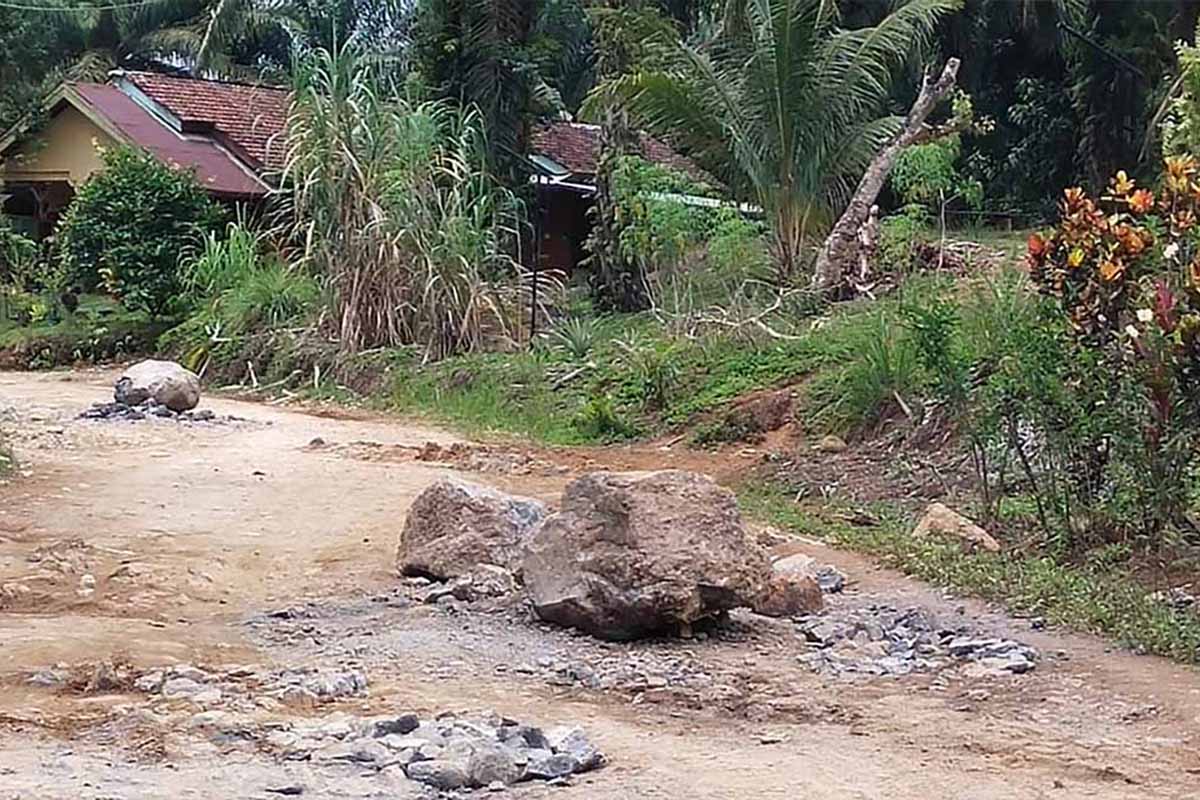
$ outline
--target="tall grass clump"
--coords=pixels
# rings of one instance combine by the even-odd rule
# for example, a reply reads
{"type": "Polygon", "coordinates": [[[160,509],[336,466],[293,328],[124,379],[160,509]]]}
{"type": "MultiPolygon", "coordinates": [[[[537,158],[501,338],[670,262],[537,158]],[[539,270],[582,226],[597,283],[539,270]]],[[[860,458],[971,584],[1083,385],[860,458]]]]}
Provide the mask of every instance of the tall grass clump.
{"type": "Polygon", "coordinates": [[[493,182],[485,169],[484,131],[478,113],[410,97],[349,44],[334,52],[321,49],[297,58],[286,139],[285,180],[291,191],[291,235],[303,249],[303,265],[329,285],[332,303],[331,326],[343,352],[412,344],[423,347],[428,360],[479,350],[484,344],[511,336],[517,315],[518,268],[509,248],[517,239],[518,206],[513,196],[493,182]]]}
{"type": "Polygon", "coordinates": [[[184,280],[192,297],[200,304],[202,314],[206,313],[233,333],[247,333],[274,329],[299,320],[314,309],[320,296],[319,284],[299,266],[287,264],[272,247],[268,233],[254,230],[241,223],[229,224],[225,237],[207,236],[199,253],[184,263],[184,280]]]}

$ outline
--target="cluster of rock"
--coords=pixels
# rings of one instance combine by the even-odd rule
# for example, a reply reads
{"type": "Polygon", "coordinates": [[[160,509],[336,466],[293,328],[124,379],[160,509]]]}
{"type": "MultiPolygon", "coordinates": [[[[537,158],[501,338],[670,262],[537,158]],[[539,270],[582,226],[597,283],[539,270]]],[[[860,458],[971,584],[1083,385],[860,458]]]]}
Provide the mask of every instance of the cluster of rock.
{"type": "Polygon", "coordinates": [[[601,767],[605,762],[604,754],[594,746],[579,726],[564,726],[545,730],[494,714],[466,717],[446,713],[426,722],[412,713],[392,718],[377,720],[367,736],[350,743],[346,757],[356,761],[399,765],[410,779],[443,791],[467,788],[500,788],[520,782],[533,780],[554,781],[601,767]]]}
{"type": "Polygon", "coordinates": [[[798,570],[773,570],[765,551],[750,536],[739,514],[734,495],[705,476],[680,470],[642,473],[597,472],[584,475],[566,486],[559,511],[551,514],[541,502],[453,480],[440,481],[421,493],[411,508],[400,539],[396,562],[400,573],[450,581],[426,594],[431,603],[450,596],[460,600],[494,596],[522,584],[535,613],[542,620],[576,628],[602,639],[619,640],[689,631],[695,624],[746,606],[776,617],[815,612],[822,606],[821,589],[812,574],[798,570]]]}
{"type": "Polygon", "coordinates": [[[977,636],[964,627],[941,626],[927,611],[917,608],[900,609],[887,605],[873,605],[798,621],[798,630],[814,650],[799,658],[814,670],[833,675],[902,676],[917,672],[934,672],[962,662],[975,662],[982,671],[998,675],[1022,674],[1033,670],[1040,655],[1034,648],[1011,639],[977,636]]]}
{"type": "Polygon", "coordinates": [[[150,418],[170,419],[185,422],[217,422],[217,416],[209,409],[194,411],[177,412],[151,399],[137,405],[129,405],[118,402],[96,403],[79,414],[80,419],[97,420],[141,421],[150,418]]]}
{"type": "Polygon", "coordinates": [[[138,676],[132,685],[137,691],[170,699],[184,700],[199,706],[208,707],[251,691],[257,705],[269,704],[305,708],[340,699],[366,695],[368,684],[366,674],[359,670],[321,670],[314,668],[289,668],[263,672],[251,668],[235,667],[219,672],[208,671],[192,665],[184,664],[151,671],[138,676]]]}
{"type": "Polygon", "coordinates": [[[211,410],[194,411],[201,397],[200,377],[175,362],[155,360],[145,360],[128,368],[114,384],[114,401],[94,404],[79,415],[82,419],[139,421],[150,418],[160,418],[191,422],[210,422],[218,420],[211,410]]]}
{"type": "MultiPolygon", "coordinates": [[[[839,571],[802,553],[771,560],[741,520],[734,495],[705,476],[678,470],[642,473],[585,473],[566,487],[558,511],[550,514],[540,502],[450,480],[438,482],[416,500],[406,522],[397,553],[401,573],[446,581],[423,588],[425,602],[445,604],[516,595],[520,590],[538,618],[604,639],[620,641],[665,634],[692,635],[694,625],[743,607],[767,616],[795,619],[812,650],[802,658],[814,668],[829,673],[892,676],[931,671],[968,660],[984,671],[1017,675],[1033,669],[1039,656],[1034,649],[1013,640],[981,637],[966,629],[940,627],[924,610],[877,605],[825,614],[825,595],[842,591],[847,581],[839,571]]],[[[913,535],[949,537],[973,549],[995,551],[1000,547],[987,533],[945,506],[932,505],[913,535]]],[[[568,667],[562,677],[588,686],[599,682],[595,675],[568,667]]]]}
{"type": "MultiPolygon", "coordinates": [[[[301,761],[325,769],[351,768],[371,774],[391,772],[441,791],[480,788],[498,789],[523,781],[565,781],[572,775],[603,767],[606,758],[577,724],[540,728],[487,711],[470,714],[444,713],[425,719],[412,712],[366,717],[352,716],[337,712],[315,719],[291,716],[273,719],[263,717],[263,711],[366,695],[368,682],[364,672],[298,668],[274,670],[238,666],[214,671],[184,663],[139,674],[128,663],[105,663],[73,669],[63,664],[28,675],[27,684],[53,688],[70,687],[86,692],[135,691],[151,696],[153,711],[143,714],[144,719],[165,719],[170,709],[192,709],[186,727],[229,746],[244,746],[272,753],[283,761],[301,761]]],[[[284,793],[304,793],[303,785],[284,793]]]]}

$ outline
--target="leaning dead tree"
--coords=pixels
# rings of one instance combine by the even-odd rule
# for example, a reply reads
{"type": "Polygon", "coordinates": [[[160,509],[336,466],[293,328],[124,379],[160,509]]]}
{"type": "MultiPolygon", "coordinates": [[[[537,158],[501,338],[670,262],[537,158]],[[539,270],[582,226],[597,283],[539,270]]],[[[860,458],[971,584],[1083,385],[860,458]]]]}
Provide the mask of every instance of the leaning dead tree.
{"type": "Polygon", "coordinates": [[[827,290],[836,288],[857,262],[858,234],[861,227],[867,220],[871,209],[888,178],[901,152],[906,148],[954,132],[950,127],[934,128],[926,125],[927,118],[955,86],[960,63],[959,59],[951,58],[947,62],[939,78],[932,83],[928,72],[924,77],[920,91],[901,129],[875,157],[863,176],[847,207],[832,229],[817,257],[813,280],[819,288],[827,290]]]}

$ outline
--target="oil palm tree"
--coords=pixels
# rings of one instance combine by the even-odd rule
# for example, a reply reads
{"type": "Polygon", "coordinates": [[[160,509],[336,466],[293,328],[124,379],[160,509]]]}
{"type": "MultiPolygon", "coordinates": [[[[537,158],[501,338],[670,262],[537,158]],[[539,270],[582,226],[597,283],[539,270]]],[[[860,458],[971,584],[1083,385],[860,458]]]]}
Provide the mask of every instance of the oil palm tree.
{"type": "Polygon", "coordinates": [[[203,70],[224,71],[236,70],[239,52],[248,44],[258,44],[259,61],[265,60],[272,66],[288,69],[292,48],[310,52],[319,49],[335,51],[352,38],[360,49],[375,56],[403,57],[409,41],[409,29],[414,17],[414,3],[409,0],[209,0],[193,41],[196,68],[203,70]]]}
{"type": "Polygon", "coordinates": [[[46,12],[44,19],[53,32],[53,38],[63,46],[67,60],[64,69],[72,77],[101,80],[114,68],[142,68],[165,64],[178,65],[193,51],[193,33],[206,8],[208,0],[150,0],[134,5],[119,5],[97,0],[62,4],[61,10],[46,12]]]}
{"type": "Polygon", "coordinates": [[[771,250],[779,281],[792,283],[799,275],[809,237],[825,226],[849,194],[873,155],[901,128],[902,118],[883,113],[895,71],[907,57],[931,43],[939,20],[961,7],[961,0],[901,0],[877,25],[854,29],[841,28],[837,4],[831,0],[730,0],[717,34],[698,46],[662,36],[660,67],[635,71],[602,83],[590,96],[585,112],[596,116],[605,103],[622,103],[629,108],[636,121],[674,141],[739,195],[748,196],[762,207],[770,225],[771,250]]]}

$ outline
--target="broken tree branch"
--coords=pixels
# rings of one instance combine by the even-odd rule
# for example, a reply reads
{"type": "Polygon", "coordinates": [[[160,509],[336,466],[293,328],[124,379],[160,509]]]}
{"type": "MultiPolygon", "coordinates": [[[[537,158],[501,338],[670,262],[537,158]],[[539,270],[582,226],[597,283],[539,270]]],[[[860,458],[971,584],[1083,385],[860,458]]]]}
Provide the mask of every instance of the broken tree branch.
{"type": "Polygon", "coordinates": [[[951,58],[947,62],[939,78],[931,84],[928,72],[923,78],[921,88],[901,130],[876,156],[864,174],[847,207],[832,229],[817,258],[813,282],[821,289],[829,290],[840,284],[848,266],[854,263],[857,244],[857,234],[868,215],[902,151],[913,144],[936,138],[937,129],[926,125],[926,119],[955,86],[960,62],[957,58],[951,58]]]}

